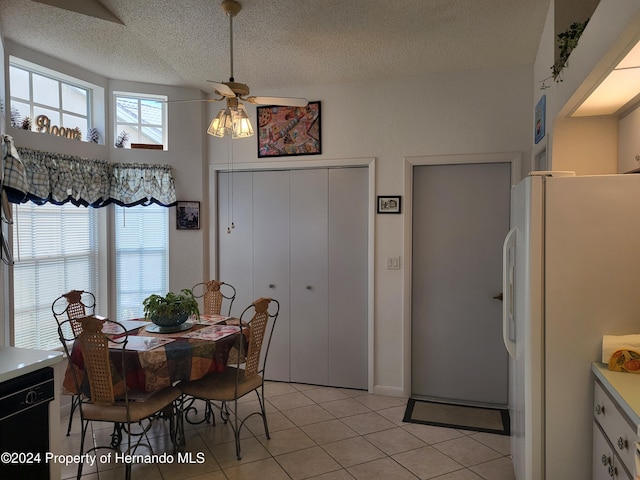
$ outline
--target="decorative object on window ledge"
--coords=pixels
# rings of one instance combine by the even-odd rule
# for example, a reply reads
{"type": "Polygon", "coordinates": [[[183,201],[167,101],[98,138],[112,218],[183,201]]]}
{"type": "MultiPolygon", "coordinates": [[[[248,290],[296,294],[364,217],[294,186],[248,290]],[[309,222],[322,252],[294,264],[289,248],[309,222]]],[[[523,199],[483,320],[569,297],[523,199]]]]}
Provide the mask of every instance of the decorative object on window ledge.
{"type": "Polygon", "coordinates": [[[401,196],[377,196],[377,214],[401,214],[401,196]]]}
{"type": "Polygon", "coordinates": [[[257,106],[257,114],[259,123],[258,146],[258,157],[270,157],[321,154],[321,113],[319,101],[309,102],[307,107],[257,106]]]}
{"type": "Polygon", "coordinates": [[[21,127],[22,129],[31,131],[32,123],[31,118],[27,116],[22,119],[21,127]]]}
{"type": "Polygon", "coordinates": [[[569,29],[557,35],[557,46],[560,51],[559,56],[552,67],[553,77],[556,82],[561,82],[560,74],[564,67],[566,67],[568,59],[572,51],[577,46],[578,41],[589,21],[588,19],[581,23],[577,22],[570,25],[569,29]]]}
{"type": "Polygon", "coordinates": [[[176,204],[176,229],[192,230],[196,230],[200,228],[199,218],[200,220],[200,202],[196,201],[191,202],[189,201],[178,201],[176,204]]]}
{"type": "MultiPolygon", "coordinates": [[[[71,129],[72,128],[59,127],[55,125],[51,125],[51,121],[47,116],[43,115],[39,115],[36,119],[36,131],[40,133],[44,133],[67,138],[71,139],[80,140],[82,135],[80,130],[78,127],[71,129]]],[[[30,125],[29,128],[24,128],[31,130],[30,125]]]]}
{"type": "Polygon", "coordinates": [[[118,136],[115,143],[115,147],[118,148],[124,148],[129,139],[129,134],[125,131],[121,131],[118,136]]]}
{"type": "Polygon", "coordinates": [[[155,144],[135,143],[131,143],[131,149],[137,149],[158,150],[163,150],[163,145],[161,144],[155,144]]]}
{"type": "Polygon", "coordinates": [[[99,131],[96,127],[92,127],[88,130],[87,135],[87,142],[91,143],[95,143],[98,144],[100,139],[100,135],[99,131]]]}
{"type": "Polygon", "coordinates": [[[20,111],[15,107],[11,107],[10,118],[10,123],[11,127],[16,128],[22,128],[22,121],[20,111]]]}
{"type": "Polygon", "coordinates": [[[176,202],[175,184],[170,165],[123,163],[115,163],[50,152],[45,152],[18,147],[16,152],[24,168],[24,184],[20,189],[16,188],[22,195],[12,195],[8,199],[15,204],[31,201],[37,204],[51,203],[60,205],[68,202],[77,205],[101,207],[114,203],[120,206],[148,205],[153,203],[167,207],[174,206],[176,202]]]}

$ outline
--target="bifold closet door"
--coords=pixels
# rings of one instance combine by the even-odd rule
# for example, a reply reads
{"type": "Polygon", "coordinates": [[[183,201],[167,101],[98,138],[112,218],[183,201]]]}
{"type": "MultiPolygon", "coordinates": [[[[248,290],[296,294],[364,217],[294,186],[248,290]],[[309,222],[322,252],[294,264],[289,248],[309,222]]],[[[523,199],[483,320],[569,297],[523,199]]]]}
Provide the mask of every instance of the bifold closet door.
{"type": "Polygon", "coordinates": [[[289,209],[289,187],[288,172],[262,171],[258,172],[223,172],[218,175],[218,228],[219,248],[218,253],[219,279],[233,285],[237,292],[232,315],[239,316],[245,307],[258,298],[263,297],[274,298],[280,302],[281,308],[270,346],[266,377],[271,380],[289,381],[289,229],[288,225],[289,209]],[[232,222],[235,227],[227,234],[232,222]]]}
{"type": "Polygon", "coordinates": [[[291,381],[324,385],[328,384],[328,256],[328,169],[296,170],[290,172],[290,263],[291,278],[290,369],[291,381]]]}
{"type": "Polygon", "coordinates": [[[245,306],[249,304],[254,300],[253,287],[253,260],[251,255],[246,253],[253,251],[253,177],[252,172],[240,172],[228,173],[224,172],[218,175],[218,188],[217,192],[218,204],[218,263],[219,275],[216,279],[233,285],[236,289],[236,298],[233,305],[231,314],[238,317],[245,306]]]}
{"type": "Polygon", "coordinates": [[[368,168],[327,168],[284,171],[267,171],[220,173],[218,177],[218,227],[219,245],[218,260],[220,279],[234,285],[238,290],[234,314],[239,315],[243,307],[258,297],[271,297],[280,301],[281,309],[270,348],[266,379],[354,388],[367,388],[368,354],[368,168]],[[232,220],[235,226],[229,235],[225,231],[232,220]]]}
{"type": "Polygon", "coordinates": [[[280,310],[270,346],[266,372],[266,378],[271,380],[290,381],[290,360],[289,356],[290,334],[290,272],[289,217],[290,213],[289,190],[289,171],[259,171],[253,173],[253,292],[255,298],[266,297],[277,299],[280,304],[280,310]]]}
{"type": "Polygon", "coordinates": [[[328,384],[332,386],[367,389],[368,385],[368,210],[368,168],[341,168],[329,170],[328,215],[329,220],[328,231],[329,246],[328,253],[328,349],[329,375],[328,384]]]}

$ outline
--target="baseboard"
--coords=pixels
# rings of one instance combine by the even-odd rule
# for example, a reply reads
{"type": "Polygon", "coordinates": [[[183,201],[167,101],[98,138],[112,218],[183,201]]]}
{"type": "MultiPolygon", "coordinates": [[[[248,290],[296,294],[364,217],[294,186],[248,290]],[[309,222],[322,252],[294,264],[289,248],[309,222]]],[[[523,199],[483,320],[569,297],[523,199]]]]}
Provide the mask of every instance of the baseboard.
{"type": "Polygon", "coordinates": [[[395,387],[379,385],[375,385],[373,389],[373,393],[377,395],[389,396],[394,397],[404,397],[404,389],[401,387],[395,387]]]}

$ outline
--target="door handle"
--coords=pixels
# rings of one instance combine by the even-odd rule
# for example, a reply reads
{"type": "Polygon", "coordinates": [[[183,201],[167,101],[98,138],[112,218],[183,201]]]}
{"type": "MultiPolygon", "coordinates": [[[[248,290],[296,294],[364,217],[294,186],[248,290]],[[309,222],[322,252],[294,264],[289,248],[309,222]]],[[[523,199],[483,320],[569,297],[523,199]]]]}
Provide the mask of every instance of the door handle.
{"type": "Polygon", "coordinates": [[[509,331],[510,324],[515,330],[513,304],[513,292],[515,268],[515,264],[516,234],[517,230],[514,228],[508,232],[504,241],[503,248],[503,292],[507,293],[506,301],[503,301],[502,307],[503,311],[503,341],[508,353],[512,358],[516,359],[516,342],[510,338],[509,331]]]}
{"type": "Polygon", "coordinates": [[[503,292],[500,292],[500,293],[492,297],[494,299],[501,301],[503,301],[503,292]]]}

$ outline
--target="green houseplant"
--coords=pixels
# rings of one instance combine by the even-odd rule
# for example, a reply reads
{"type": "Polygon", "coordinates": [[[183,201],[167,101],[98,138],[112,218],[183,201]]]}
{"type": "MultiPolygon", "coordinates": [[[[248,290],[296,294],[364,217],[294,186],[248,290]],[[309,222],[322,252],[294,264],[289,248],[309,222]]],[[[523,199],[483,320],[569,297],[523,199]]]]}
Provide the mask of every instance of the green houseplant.
{"type": "Polygon", "coordinates": [[[185,322],[190,315],[194,315],[199,316],[199,307],[196,299],[190,289],[183,289],[178,293],[168,292],[165,296],[154,294],[147,297],[143,302],[145,318],[162,327],[175,327],[185,322]]]}
{"type": "Polygon", "coordinates": [[[557,82],[561,81],[560,74],[563,68],[567,66],[567,62],[570,55],[573,50],[577,45],[580,38],[589,21],[589,18],[583,22],[573,22],[567,30],[557,35],[557,46],[559,50],[558,58],[551,67],[554,80],[557,82]]]}

